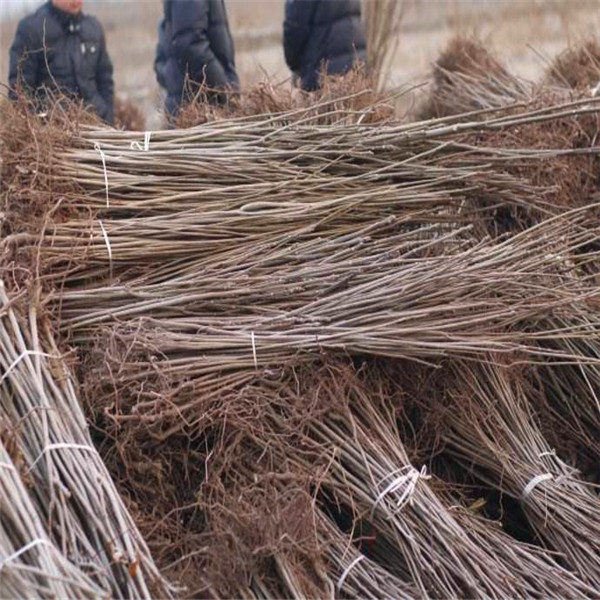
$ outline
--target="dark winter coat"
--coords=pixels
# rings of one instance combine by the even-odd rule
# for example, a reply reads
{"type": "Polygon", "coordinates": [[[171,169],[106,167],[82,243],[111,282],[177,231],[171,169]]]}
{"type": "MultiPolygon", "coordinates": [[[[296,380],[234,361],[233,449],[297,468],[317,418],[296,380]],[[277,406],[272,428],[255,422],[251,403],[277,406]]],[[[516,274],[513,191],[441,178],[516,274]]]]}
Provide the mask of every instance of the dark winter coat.
{"type": "Polygon", "coordinates": [[[300,77],[302,88],[308,91],[318,89],[321,70],[325,67],[326,72],[332,75],[345,73],[351,69],[356,60],[366,62],[366,43],[361,21],[361,0],[286,0],[284,28],[284,52],[286,61],[290,70],[300,77]]]}
{"type": "Polygon", "coordinates": [[[45,105],[48,90],[81,99],[107,123],[113,123],[114,98],[113,67],[107,51],[103,29],[96,18],[82,14],[75,16],[62,12],[47,2],[34,13],[22,19],[18,25],[14,41],[10,49],[10,65],[9,82],[14,98],[16,90],[20,84],[26,93],[38,100],[41,106],[45,105]]]}
{"type": "MultiPolygon", "coordinates": [[[[235,67],[234,46],[229,27],[224,0],[164,0],[164,24],[160,28],[155,67],[158,80],[167,92],[167,111],[174,115],[189,93],[193,94],[195,86],[204,85],[211,90],[238,90],[239,82],[235,67]],[[164,62],[158,58],[161,51],[165,56],[164,62]]],[[[225,102],[225,94],[209,94],[209,100],[216,102],[225,102]]]]}
{"type": "Polygon", "coordinates": [[[167,85],[167,63],[168,57],[167,53],[166,28],[166,23],[164,19],[161,19],[158,28],[158,41],[155,54],[154,68],[157,80],[159,84],[162,88],[166,89],[167,85]]]}

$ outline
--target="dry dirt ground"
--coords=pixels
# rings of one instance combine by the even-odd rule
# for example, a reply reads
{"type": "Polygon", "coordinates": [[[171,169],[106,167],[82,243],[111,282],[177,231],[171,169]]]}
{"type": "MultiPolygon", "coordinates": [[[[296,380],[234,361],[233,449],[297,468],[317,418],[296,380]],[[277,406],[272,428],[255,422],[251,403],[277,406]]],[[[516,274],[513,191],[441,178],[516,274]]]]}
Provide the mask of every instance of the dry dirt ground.
{"type": "MultiPolygon", "coordinates": [[[[391,87],[419,85],[426,82],[430,66],[448,40],[457,33],[476,36],[494,48],[516,74],[532,79],[539,78],[555,55],[582,38],[600,35],[600,0],[404,0],[407,5],[397,51],[391,63],[388,81],[391,87]]],[[[159,127],[161,120],[158,111],[161,101],[152,68],[157,23],[161,12],[161,0],[144,0],[112,1],[105,0],[89,5],[88,10],[98,16],[105,26],[110,52],[113,58],[118,94],[131,99],[142,106],[152,127],[159,127]]],[[[226,0],[236,44],[238,70],[244,85],[251,85],[267,77],[280,81],[288,78],[281,47],[281,23],[283,15],[283,0],[226,0]]],[[[0,82],[7,82],[8,51],[16,26],[15,18],[0,23],[0,82]]],[[[405,102],[413,101],[412,96],[407,94],[405,102]]]]}

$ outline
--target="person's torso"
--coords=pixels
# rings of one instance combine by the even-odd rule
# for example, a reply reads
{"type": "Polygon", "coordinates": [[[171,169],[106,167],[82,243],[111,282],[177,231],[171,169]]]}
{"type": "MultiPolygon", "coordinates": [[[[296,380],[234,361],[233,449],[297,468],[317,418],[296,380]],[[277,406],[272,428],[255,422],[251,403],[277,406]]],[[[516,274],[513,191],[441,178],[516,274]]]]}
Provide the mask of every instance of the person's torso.
{"type": "Polygon", "coordinates": [[[303,61],[305,76],[312,77],[320,68],[324,62],[327,67],[327,72],[331,74],[343,73],[349,69],[356,59],[366,60],[366,43],[363,31],[361,17],[361,5],[360,0],[320,0],[315,7],[309,38],[305,47],[303,61]]]}
{"type": "MultiPolygon", "coordinates": [[[[205,34],[209,44],[210,50],[221,64],[231,82],[237,82],[234,57],[234,45],[229,26],[224,0],[199,0],[208,4],[208,17],[205,34]]],[[[176,7],[177,0],[165,0],[164,5],[164,44],[167,60],[166,76],[167,92],[174,94],[180,94],[185,80],[185,74],[182,66],[174,55],[172,42],[175,35],[172,12],[176,7]]],[[[189,27],[193,29],[195,25],[193,15],[190,15],[189,27]]]]}
{"type": "Polygon", "coordinates": [[[231,34],[226,10],[224,0],[209,0],[209,22],[208,35],[211,47],[214,53],[227,72],[235,69],[234,60],[234,46],[231,34]]]}
{"type": "Polygon", "coordinates": [[[102,30],[94,18],[83,15],[72,18],[58,13],[46,4],[35,13],[33,24],[40,36],[41,47],[37,51],[42,53],[41,84],[51,89],[58,87],[62,92],[79,96],[89,100],[97,91],[96,79],[102,48],[102,30]]]}

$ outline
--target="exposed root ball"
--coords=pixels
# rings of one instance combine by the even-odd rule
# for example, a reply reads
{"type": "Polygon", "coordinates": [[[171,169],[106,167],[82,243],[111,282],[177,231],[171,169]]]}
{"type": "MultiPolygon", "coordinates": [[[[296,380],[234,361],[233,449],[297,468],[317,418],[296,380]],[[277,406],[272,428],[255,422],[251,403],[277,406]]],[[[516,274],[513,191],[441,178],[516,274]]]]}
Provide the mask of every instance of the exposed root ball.
{"type": "Polygon", "coordinates": [[[65,194],[75,189],[72,182],[53,176],[53,167],[60,152],[68,147],[72,136],[82,122],[89,122],[92,118],[76,104],[57,103],[47,113],[37,114],[30,102],[23,97],[15,102],[3,101],[0,110],[0,214],[0,239],[5,239],[8,235],[26,230],[32,231],[65,194]]]}
{"type": "Polygon", "coordinates": [[[588,90],[596,86],[600,81],[600,43],[594,39],[590,39],[576,46],[572,46],[556,57],[547,74],[548,83],[555,86],[569,88],[575,90],[588,90]]]}
{"type": "Polygon", "coordinates": [[[363,68],[357,67],[343,76],[323,76],[321,89],[310,94],[293,88],[289,81],[277,83],[270,81],[264,82],[237,95],[232,95],[225,106],[216,106],[206,101],[207,95],[206,90],[200,90],[192,101],[183,108],[177,119],[177,128],[189,128],[203,123],[231,118],[252,117],[253,115],[278,114],[294,112],[285,116],[287,120],[309,120],[314,124],[328,124],[340,122],[343,118],[343,122],[381,123],[394,117],[394,109],[389,98],[385,93],[377,92],[376,81],[366,73],[363,68]]]}
{"type": "Polygon", "coordinates": [[[504,67],[480,41],[459,36],[452,39],[445,50],[436,61],[434,71],[434,80],[439,84],[449,81],[447,73],[457,73],[466,75],[507,77],[511,76],[504,67]]]}
{"type": "Polygon", "coordinates": [[[462,37],[455,37],[449,44],[433,66],[433,86],[428,98],[418,111],[417,116],[422,119],[445,117],[471,111],[497,108],[528,100],[530,93],[527,85],[512,75],[508,71],[480,41],[462,37]]]}

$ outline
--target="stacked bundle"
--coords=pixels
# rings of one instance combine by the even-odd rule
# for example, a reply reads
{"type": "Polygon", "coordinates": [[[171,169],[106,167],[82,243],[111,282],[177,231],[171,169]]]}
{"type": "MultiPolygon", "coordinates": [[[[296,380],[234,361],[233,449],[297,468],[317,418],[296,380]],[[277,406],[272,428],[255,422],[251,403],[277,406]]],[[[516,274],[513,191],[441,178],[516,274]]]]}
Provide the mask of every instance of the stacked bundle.
{"type": "Polygon", "coordinates": [[[0,506],[0,528],[2,543],[1,577],[3,596],[44,598],[53,595],[66,597],[147,598],[155,594],[170,595],[170,591],[160,576],[144,541],[126,510],[110,476],[91,440],[72,380],[54,345],[47,321],[40,332],[35,301],[31,305],[28,318],[18,315],[0,282],[0,365],[3,373],[0,383],[0,444],[3,494],[0,506]]]}

